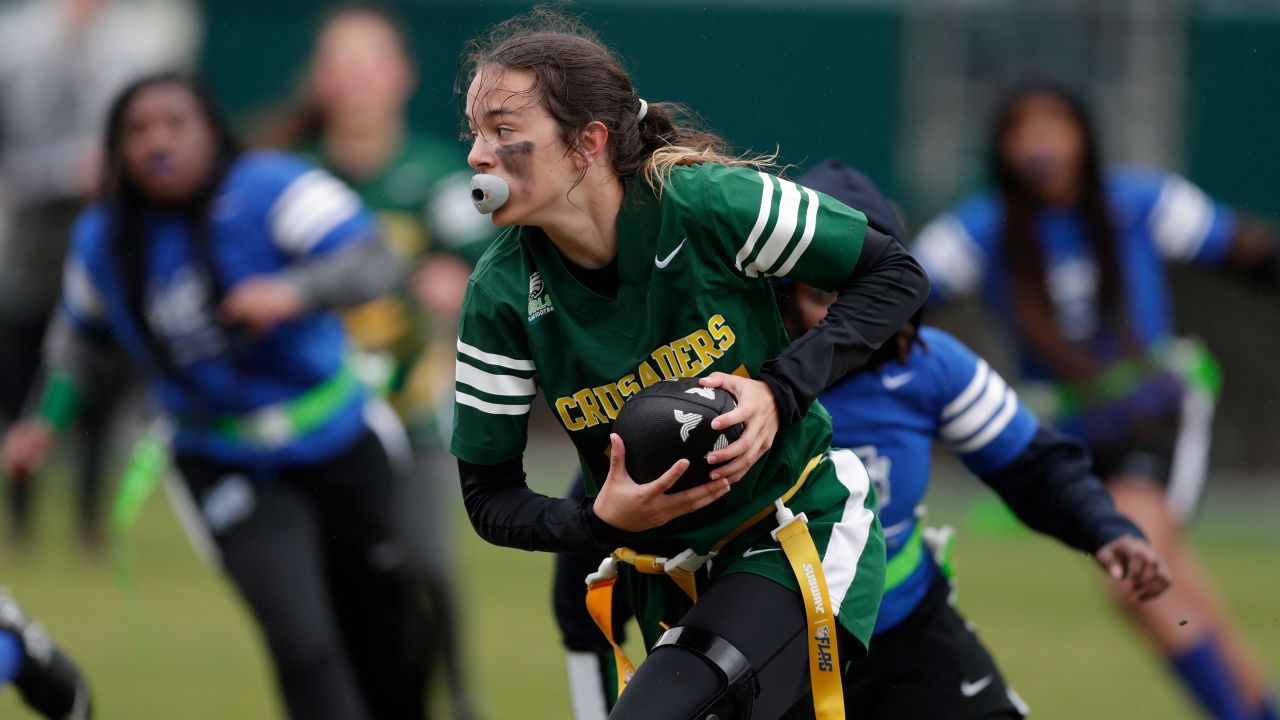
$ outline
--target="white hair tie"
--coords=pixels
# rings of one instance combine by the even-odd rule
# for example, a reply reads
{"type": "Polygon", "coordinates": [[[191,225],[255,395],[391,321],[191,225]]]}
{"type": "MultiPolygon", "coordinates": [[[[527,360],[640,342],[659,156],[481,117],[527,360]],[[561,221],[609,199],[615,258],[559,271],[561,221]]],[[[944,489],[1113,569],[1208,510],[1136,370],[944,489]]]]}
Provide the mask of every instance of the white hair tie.
{"type": "Polygon", "coordinates": [[[642,98],[639,99],[640,108],[637,115],[637,123],[643,120],[647,114],[648,109],[648,105],[647,101],[642,98]]]}

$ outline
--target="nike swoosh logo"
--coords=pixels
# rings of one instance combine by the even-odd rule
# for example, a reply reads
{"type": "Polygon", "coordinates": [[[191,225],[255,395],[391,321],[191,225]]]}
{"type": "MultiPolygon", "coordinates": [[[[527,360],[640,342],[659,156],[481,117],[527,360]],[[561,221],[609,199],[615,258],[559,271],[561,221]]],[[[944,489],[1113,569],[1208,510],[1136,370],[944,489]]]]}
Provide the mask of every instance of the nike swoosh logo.
{"type": "Polygon", "coordinates": [[[994,679],[991,674],[971,683],[963,680],[960,685],[960,691],[963,696],[967,698],[975,696],[990,685],[994,679]]]}
{"type": "Polygon", "coordinates": [[[684,238],[681,242],[665,259],[660,260],[655,256],[654,262],[656,267],[659,269],[665,269],[682,249],[688,238],[684,238]]]}
{"type": "Polygon", "coordinates": [[[915,378],[915,371],[908,371],[908,372],[893,376],[882,376],[883,385],[890,390],[895,390],[903,386],[915,378]]]}
{"type": "Polygon", "coordinates": [[[774,552],[781,551],[781,548],[765,548],[763,549],[750,549],[746,550],[742,553],[742,557],[746,558],[752,556],[770,552],[774,552]]]}

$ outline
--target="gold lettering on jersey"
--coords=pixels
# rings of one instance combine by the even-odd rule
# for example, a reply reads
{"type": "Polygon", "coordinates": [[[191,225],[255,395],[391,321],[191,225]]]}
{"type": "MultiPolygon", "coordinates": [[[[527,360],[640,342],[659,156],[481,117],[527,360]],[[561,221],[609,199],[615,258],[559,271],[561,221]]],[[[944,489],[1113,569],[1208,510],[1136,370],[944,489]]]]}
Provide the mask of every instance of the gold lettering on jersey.
{"type": "Polygon", "coordinates": [[[736,337],[723,316],[716,314],[709,318],[706,326],[654,350],[647,359],[639,364],[635,373],[630,373],[612,383],[579,390],[571,395],[559,398],[552,404],[564,427],[571,431],[576,431],[613,421],[626,400],[654,383],[679,377],[696,377],[706,370],[736,342],[736,337]]]}
{"type": "Polygon", "coordinates": [[[581,409],[583,417],[589,427],[602,423],[606,423],[610,421],[607,415],[601,412],[593,392],[589,387],[578,391],[572,396],[572,400],[581,409]]]}
{"type": "Polygon", "coordinates": [[[572,397],[561,397],[555,401],[554,406],[556,411],[566,428],[571,431],[576,431],[584,429],[587,425],[585,420],[580,417],[574,417],[569,414],[570,409],[576,407],[572,397]]]}
{"type": "Polygon", "coordinates": [[[639,366],[638,370],[641,380],[642,387],[646,388],[655,383],[659,382],[663,379],[654,371],[649,363],[645,362],[639,366]]]}

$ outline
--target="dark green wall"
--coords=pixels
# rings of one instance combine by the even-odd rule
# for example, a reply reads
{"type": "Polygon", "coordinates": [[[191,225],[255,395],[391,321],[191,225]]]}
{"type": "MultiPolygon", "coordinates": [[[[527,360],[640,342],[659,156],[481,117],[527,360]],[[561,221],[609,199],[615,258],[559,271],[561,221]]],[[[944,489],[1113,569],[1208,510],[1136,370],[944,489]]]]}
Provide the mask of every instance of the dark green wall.
{"type": "MultiPolygon", "coordinates": [[[[580,4],[590,22],[622,56],[644,98],[651,100],[678,100],[687,103],[737,146],[769,151],[780,144],[785,161],[801,163],[837,153],[889,183],[897,104],[894,90],[898,71],[900,20],[886,8],[867,8],[746,5],[636,2],[580,4]]],[[[284,98],[300,73],[323,3],[282,0],[219,0],[206,5],[207,34],[202,66],[216,92],[235,117],[284,98]]],[[[403,2],[397,5],[422,66],[422,85],[411,111],[423,127],[454,135],[459,130],[457,108],[451,91],[463,42],[487,26],[519,11],[521,4],[403,2]]]]}
{"type": "Polygon", "coordinates": [[[1226,18],[1205,15],[1195,19],[1190,30],[1190,59],[1187,107],[1189,175],[1214,194],[1252,212],[1280,216],[1280,19],[1226,18]]]}

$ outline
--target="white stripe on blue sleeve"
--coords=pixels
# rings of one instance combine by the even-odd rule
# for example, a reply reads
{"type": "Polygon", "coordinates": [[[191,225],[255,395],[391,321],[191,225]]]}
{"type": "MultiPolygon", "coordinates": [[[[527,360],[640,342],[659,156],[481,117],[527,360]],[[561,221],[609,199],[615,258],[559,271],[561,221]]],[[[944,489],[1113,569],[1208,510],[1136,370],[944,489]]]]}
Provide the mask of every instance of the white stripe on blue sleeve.
{"type": "Polygon", "coordinates": [[[945,214],[923,227],[913,244],[912,251],[925,269],[932,283],[947,296],[965,295],[977,289],[982,277],[982,251],[961,221],[953,215],[945,214]]]}
{"type": "Polygon", "coordinates": [[[960,394],[943,409],[939,437],[957,453],[966,454],[979,451],[996,439],[1009,425],[1014,418],[1019,406],[1016,394],[1007,384],[999,374],[990,369],[986,362],[979,358],[972,380],[960,394]]]}
{"type": "Polygon", "coordinates": [[[77,258],[69,261],[64,271],[62,292],[65,304],[77,319],[94,322],[105,320],[106,306],[103,296],[94,284],[84,263],[77,258]]]}
{"type": "Polygon", "coordinates": [[[1148,227],[1160,254],[1168,260],[1187,262],[1195,259],[1211,230],[1214,217],[1214,205],[1211,199],[1197,186],[1177,175],[1170,175],[1164,182],[1148,219],[1148,227]]]}
{"type": "Polygon", "coordinates": [[[311,170],[301,175],[286,188],[272,206],[268,216],[273,237],[280,248],[293,255],[303,255],[311,251],[332,231],[358,214],[361,209],[360,200],[352,190],[328,173],[321,170],[311,170]]]}

